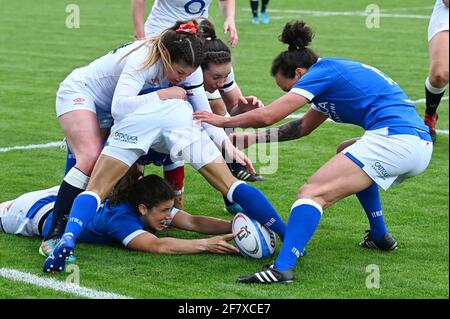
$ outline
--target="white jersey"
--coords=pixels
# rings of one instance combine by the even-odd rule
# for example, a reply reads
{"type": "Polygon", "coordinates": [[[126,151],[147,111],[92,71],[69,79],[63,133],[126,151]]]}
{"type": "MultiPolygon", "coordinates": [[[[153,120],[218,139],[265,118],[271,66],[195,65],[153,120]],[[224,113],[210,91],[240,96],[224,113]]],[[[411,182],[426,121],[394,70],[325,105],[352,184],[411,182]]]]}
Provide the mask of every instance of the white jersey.
{"type": "MultiPolygon", "coordinates": [[[[137,41],[126,44],[95,60],[86,67],[75,69],[62,83],[58,96],[62,96],[68,87],[72,87],[72,91],[81,91],[85,96],[89,96],[95,105],[96,109],[111,114],[115,121],[123,119],[127,114],[145,112],[145,109],[160,101],[156,90],[169,87],[171,83],[166,79],[162,61],[158,61],[149,68],[141,69],[148,55],[149,45],[145,44],[124,58],[126,54],[143,43],[143,41],[137,41]]],[[[183,82],[176,85],[186,88],[189,101],[195,111],[211,111],[203,86],[203,74],[200,67],[183,82]]],[[[203,126],[212,134],[218,146],[228,137],[223,130],[205,123],[203,126]]]]}
{"type": "Polygon", "coordinates": [[[212,1],[213,0],[155,0],[155,1],[150,14],[145,24],[145,36],[153,36],[158,35],[163,31],[173,26],[177,20],[191,20],[199,16],[208,17],[208,9],[212,1]]]}

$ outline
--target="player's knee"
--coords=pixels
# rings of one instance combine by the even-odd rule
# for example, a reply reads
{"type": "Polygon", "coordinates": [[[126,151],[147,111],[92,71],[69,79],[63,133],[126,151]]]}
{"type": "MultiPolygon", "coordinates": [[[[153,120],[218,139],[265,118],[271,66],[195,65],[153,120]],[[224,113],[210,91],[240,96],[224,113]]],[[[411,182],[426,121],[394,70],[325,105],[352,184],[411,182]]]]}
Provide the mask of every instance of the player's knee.
{"type": "Polygon", "coordinates": [[[442,88],[446,86],[448,84],[449,80],[449,70],[444,67],[440,65],[436,65],[438,66],[432,68],[430,74],[429,78],[431,85],[432,85],[437,88],[442,88]]]}
{"type": "Polygon", "coordinates": [[[324,208],[329,206],[332,204],[327,202],[326,198],[320,193],[320,186],[309,183],[305,183],[299,190],[297,195],[297,199],[309,199],[314,201],[324,208]]]}
{"type": "Polygon", "coordinates": [[[77,161],[76,166],[86,174],[90,175],[94,167],[97,160],[101,153],[101,149],[93,148],[92,148],[88,150],[85,150],[79,154],[76,154],[76,157],[77,161]]]}

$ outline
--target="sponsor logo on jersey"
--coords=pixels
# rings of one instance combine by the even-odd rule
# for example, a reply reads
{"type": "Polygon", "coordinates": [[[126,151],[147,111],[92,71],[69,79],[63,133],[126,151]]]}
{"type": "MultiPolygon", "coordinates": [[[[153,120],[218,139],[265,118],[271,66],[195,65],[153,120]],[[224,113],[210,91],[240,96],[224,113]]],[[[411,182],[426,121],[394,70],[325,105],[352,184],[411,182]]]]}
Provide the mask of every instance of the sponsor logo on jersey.
{"type": "Polygon", "coordinates": [[[315,105],[318,111],[324,114],[331,119],[336,122],[342,122],[342,120],[338,114],[336,110],[336,107],[334,103],[328,102],[321,102],[317,104],[315,104],[315,105]]]}
{"type": "Polygon", "coordinates": [[[373,169],[377,172],[380,177],[385,178],[389,177],[390,176],[386,169],[382,166],[380,162],[379,163],[378,161],[371,165],[372,169],[373,169]]]}
{"type": "Polygon", "coordinates": [[[114,135],[114,140],[123,142],[131,144],[137,144],[138,140],[138,137],[127,134],[126,133],[116,132],[114,135]]]}
{"type": "Polygon", "coordinates": [[[73,101],[73,105],[81,105],[85,104],[85,100],[86,101],[84,98],[78,97],[79,98],[75,98],[73,101]]]}

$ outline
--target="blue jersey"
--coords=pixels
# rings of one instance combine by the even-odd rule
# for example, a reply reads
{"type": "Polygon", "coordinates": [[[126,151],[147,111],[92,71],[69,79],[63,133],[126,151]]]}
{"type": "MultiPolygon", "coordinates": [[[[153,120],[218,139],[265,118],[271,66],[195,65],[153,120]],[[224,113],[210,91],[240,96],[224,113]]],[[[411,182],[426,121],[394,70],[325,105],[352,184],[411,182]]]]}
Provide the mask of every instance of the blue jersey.
{"type": "Polygon", "coordinates": [[[103,203],[91,221],[87,223],[80,235],[79,240],[83,242],[106,244],[108,245],[121,243],[126,246],[131,239],[144,232],[144,225],[137,213],[128,202],[123,201],[116,205],[110,205],[106,202],[103,203]]]}
{"type": "Polygon", "coordinates": [[[429,132],[428,128],[416,112],[414,105],[398,84],[385,74],[373,67],[357,62],[336,58],[321,58],[314,65],[310,67],[308,71],[292,88],[291,92],[299,94],[311,101],[315,110],[326,115],[335,122],[349,123],[357,125],[367,130],[373,130],[386,127],[410,127],[429,132]]]}
{"type": "MultiPolygon", "coordinates": [[[[138,215],[136,211],[127,201],[123,201],[115,205],[109,205],[106,200],[100,207],[93,219],[86,224],[78,238],[82,242],[110,245],[117,244],[122,244],[126,247],[129,242],[137,236],[145,231],[145,226],[138,215]]],[[[53,217],[51,212],[45,223],[44,236],[48,233],[53,217]]],[[[172,219],[178,212],[178,209],[172,207],[171,212],[172,219]]]]}

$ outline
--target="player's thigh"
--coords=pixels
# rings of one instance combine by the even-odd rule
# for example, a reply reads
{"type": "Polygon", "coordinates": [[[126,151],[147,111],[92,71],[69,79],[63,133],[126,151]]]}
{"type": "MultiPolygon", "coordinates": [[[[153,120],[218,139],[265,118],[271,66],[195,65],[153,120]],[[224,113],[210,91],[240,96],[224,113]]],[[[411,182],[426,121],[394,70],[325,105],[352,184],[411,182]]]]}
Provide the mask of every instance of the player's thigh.
{"type": "Polygon", "coordinates": [[[301,187],[299,193],[298,197],[311,199],[315,201],[325,208],[330,206],[337,201],[350,195],[365,189],[371,185],[373,181],[358,165],[342,153],[338,153],[310,177],[306,184],[301,187]]]}
{"type": "Polygon", "coordinates": [[[81,110],[76,110],[65,113],[58,118],[70,148],[75,155],[77,159],[86,156],[93,155],[98,156],[102,148],[103,141],[96,113],[85,109],[79,109],[81,110]]]}

